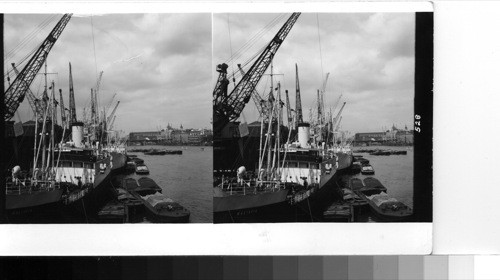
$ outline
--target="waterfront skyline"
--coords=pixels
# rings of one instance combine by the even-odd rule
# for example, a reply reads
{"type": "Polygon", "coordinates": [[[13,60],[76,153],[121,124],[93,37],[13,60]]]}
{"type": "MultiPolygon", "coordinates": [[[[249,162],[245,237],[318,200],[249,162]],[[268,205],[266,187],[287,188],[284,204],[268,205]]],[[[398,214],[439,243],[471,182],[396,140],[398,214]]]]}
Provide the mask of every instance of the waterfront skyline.
{"type": "MultiPolygon", "coordinates": [[[[412,130],[414,99],[414,71],[415,13],[354,13],[326,14],[302,13],[278,51],[273,62],[274,72],[282,87],[282,99],[285,99],[284,90],[288,89],[290,97],[291,107],[295,109],[295,63],[298,64],[304,122],[309,120],[309,108],[316,108],[317,89],[321,89],[326,74],[330,73],[324,98],[326,113],[343,93],[343,96],[335,114],[339,110],[343,101],[347,102],[342,115],[341,129],[353,132],[369,132],[382,131],[384,126],[389,128],[393,123],[400,128],[406,125],[412,130]]],[[[214,14],[214,47],[212,67],[226,61],[240,49],[252,36],[260,31],[280,14],[214,14]]],[[[236,63],[243,63],[267,44],[291,14],[285,14],[275,26],[271,28],[251,47],[228,68],[228,74],[238,71],[236,63]]],[[[239,120],[251,122],[257,119],[258,113],[255,105],[250,100],[239,120]]],[[[268,95],[270,83],[266,74],[256,88],[260,95],[268,95]]],[[[212,86],[216,83],[217,73],[213,70],[212,86]]],[[[250,64],[244,70],[249,70],[250,64]]]]}
{"type": "MultiPolygon", "coordinates": [[[[95,87],[99,72],[103,71],[99,94],[99,103],[101,107],[108,106],[114,93],[117,95],[108,113],[112,110],[117,100],[121,101],[116,113],[115,129],[125,131],[154,130],[169,123],[195,128],[211,128],[211,97],[205,93],[211,82],[210,62],[211,50],[211,14],[115,14],[90,16],[74,14],[49,54],[47,61],[49,73],[57,73],[47,78],[55,81],[57,89],[62,88],[65,107],[69,104],[68,91],[69,61],[72,65],[75,98],[78,118],[82,119],[82,107],[90,108],[90,89],[95,87]]],[[[12,70],[11,63],[19,64],[22,58],[39,45],[54,27],[61,15],[38,14],[22,15],[7,14],[4,18],[4,70],[12,70]],[[50,22],[40,30],[35,29],[47,21],[50,22]],[[29,39],[25,45],[21,40],[26,39],[29,34],[29,39]]],[[[23,122],[30,120],[33,114],[25,100],[18,110],[23,122]]],[[[35,95],[40,95],[43,91],[44,79],[39,75],[30,86],[35,95]]],[[[56,91],[56,99],[60,96],[56,91]]]]}

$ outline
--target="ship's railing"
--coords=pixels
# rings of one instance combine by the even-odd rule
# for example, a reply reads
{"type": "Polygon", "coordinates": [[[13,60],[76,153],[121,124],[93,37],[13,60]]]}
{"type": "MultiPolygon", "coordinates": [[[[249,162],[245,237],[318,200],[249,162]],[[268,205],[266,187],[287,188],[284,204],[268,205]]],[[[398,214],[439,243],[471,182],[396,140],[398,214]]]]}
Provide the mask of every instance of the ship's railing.
{"type": "Polygon", "coordinates": [[[34,191],[48,191],[60,188],[59,187],[59,184],[56,182],[48,180],[40,180],[18,179],[14,179],[13,181],[11,177],[6,180],[6,194],[23,194],[30,193],[34,191]]]}

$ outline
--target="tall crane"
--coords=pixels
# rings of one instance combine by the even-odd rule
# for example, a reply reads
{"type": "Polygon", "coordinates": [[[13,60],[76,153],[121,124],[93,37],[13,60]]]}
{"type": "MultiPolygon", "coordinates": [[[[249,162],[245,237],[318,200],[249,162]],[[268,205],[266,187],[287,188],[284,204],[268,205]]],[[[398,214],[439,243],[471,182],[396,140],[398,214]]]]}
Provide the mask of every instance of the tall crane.
{"type": "Polygon", "coordinates": [[[290,104],[289,96],[288,94],[288,90],[285,90],[286,95],[286,99],[287,115],[288,125],[289,129],[292,129],[293,125],[293,121],[292,110],[290,104]]]}
{"type": "Polygon", "coordinates": [[[215,88],[213,92],[214,103],[213,113],[214,111],[214,133],[221,132],[227,123],[237,120],[246,105],[250,99],[253,91],[271,62],[274,56],[300,15],[300,13],[293,13],[274,37],[247,72],[237,84],[230,94],[227,94],[227,87],[229,83],[227,79],[227,64],[221,64],[217,66],[217,70],[220,74],[215,88]]]}
{"type": "Polygon", "coordinates": [[[112,131],[111,130],[113,129],[115,120],[116,119],[116,115],[114,115],[113,118],[110,123],[109,126],[108,130],[112,131]]]}
{"type": "Polygon", "coordinates": [[[338,123],[339,117],[341,114],[346,104],[346,102],[344,102],[341,108],[333,120],[333,127],[336,127],[337,123],[338,123]]]}
{"type": "Polygon", "coordinates": [[[60,96],[59,107],[60,105],[61,117],[61,122],[63,127],[66,127],[67,123],[67,120],[65,110],[63,98],[62,89],[59,89],[60,96]]]}
{"type": "Polygon", "coordinates": [[[340,118],[334,130],[334,131],[338,131],[338,130],[340,126],[340,124],[342,120],[342,116],[340,116],[340,118]]]}
{"type": "Polygon", "coordinates": [[[36,75],[45,61],[51,49],[57,40],[71,18],[72,14],[64,14],[61,19],[36,51],[26,65],[5,92],[5,107],[4,120],[8,120],[13,117],[20,104],[24,99],[28,90],[36,75]]]}
{"type": "Polygon", "coordinates": [[[330,73],[327,73],[324,82],[323,80],[322,88],[320,94],[321,113],[322,112],[321,118],[322,116],[321,123],[324,124],[325,122],[325,111],[324,100],[324,96],[326,89],[327,84],[329,76],[330,73]]]}
{"type": "Polygon", "coordinates": [[[76,109],[74,91],[73,85],[72,70],[71,63],[69,63],[69,123],[70,127],[73,123],[77,122],[76,109]]]}
{"type": "MultiPolygon", "coordinates": [[[[252,98],[258,110],[260,116],[267,116],[267,107],[264,100],[263,99],[258,93],[255,88],[254,88],[251,93],[252,98]]],[[[238,67],[243,77],[245,74],[244,70],[242,69],[241,64],[237,64],[238,67]]]]}
{"type": "Polygon", "coordinates": [[[299,123],[303,123],[302,107],[301,103],[300,88],[299,79],[298,68],[297,64],[295,64],[296,70],[296,113],[296,125],[297,127],[299,123]]]}
{"type": "Polygon", "coordinates": [[[103,71],[101,71],[97,80],[95,89],[94,90],[94,103],[96,115],[95,116],[95,123],[98,124],[99,124],[100,119],[99,118],[99,112],[98,99],[98,95],[101,82],[103,73],[103,71]]]}
{"type": "Polygon", "coordinates": [[[120,101],[118,100],[114,108],[111,113],[107,118],[106,120],[106,124],[110,124],[113,117],[116,111],[118,106],[120,103],[120,101]]]}
{"type": "MultiPolygon", "coordinates": [[[[27,89],[26,96],[34,114],[38,116],[38,118],[42,118],[43,111],[43,107],[40,99],[38,99],[28,86],[27,89]]],[[[15,64],[16,63],[11,63],[11,64],[16,75],[19,75],[19,72],[15,64]]]]}

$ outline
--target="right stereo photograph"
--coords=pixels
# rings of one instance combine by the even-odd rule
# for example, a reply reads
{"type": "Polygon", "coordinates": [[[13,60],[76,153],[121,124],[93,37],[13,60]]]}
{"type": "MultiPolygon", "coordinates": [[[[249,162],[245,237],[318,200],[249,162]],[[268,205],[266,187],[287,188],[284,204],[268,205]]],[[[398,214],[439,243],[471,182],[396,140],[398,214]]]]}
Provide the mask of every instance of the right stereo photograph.
{"type": "Polygon", "coordinates": [[[432,93],[426,90],[432,87],[432,13],[295,13],[275,14],[267,13],[223,14],[213,14],[213,116],[214,150],[213,211],[215,223],[251,223],[332,222],[348,223],[381,222],[432,222],[432,93]]]}

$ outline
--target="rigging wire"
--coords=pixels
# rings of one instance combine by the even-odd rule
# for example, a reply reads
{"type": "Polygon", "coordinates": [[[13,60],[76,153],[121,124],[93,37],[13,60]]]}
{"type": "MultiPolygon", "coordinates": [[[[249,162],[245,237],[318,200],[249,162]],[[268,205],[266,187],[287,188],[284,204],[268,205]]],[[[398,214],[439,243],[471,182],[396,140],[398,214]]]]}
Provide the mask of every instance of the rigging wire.
{"type": "Polygon", "coordinates": [[[45,19],[40,23],[30,32],[15,46],[9,51],[8,52],[4,54],[4,61],[10,59],[15,55],[24,47],[38,35],[42,29],[43,29],[55,19],[57,15],[52,15],[45,19]]]}
{"type": "Polygon", "coordinates": [[[246,53],[248,49],[252,47],[260,38],[271,30],[274,26],[281,21],[281,19],[287,14],[280,14],[272,20],[265,26],[255,34],[244,44],[234,53],[231,56],[225,63],[227,64],[232,63],[239,58],[244,54],[246,53]]]}
{"type": "Polygon", "coordinates": [[[320,60],[321,66],[321,82],[324,82],[322,81],[324,77],[323,62],[322,54],[321,41],[320,31],[319,22],[319,18],[318,14],[316,14],[317,24],[318,39],[319,43],[320,60]]]}
{"type": "MultiPolygon", "coordinates": [[[[227,17],[227,22],[229,37],[229,42],[231,57],[233,56],[232,45],[232,40],[230,26],[230,21],[229,17],[230,15],[228,12],[227,17]]],[[[233,79],[233,83],[236,87],[235,83],[235,79],[234,77],[235,73],[234,68],[234,63],[231,63],[232,73],[233,79]]]]}

